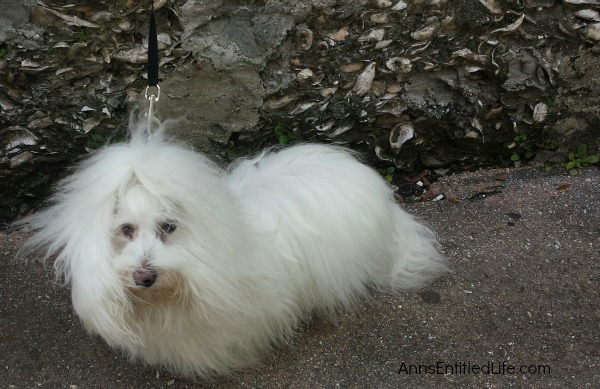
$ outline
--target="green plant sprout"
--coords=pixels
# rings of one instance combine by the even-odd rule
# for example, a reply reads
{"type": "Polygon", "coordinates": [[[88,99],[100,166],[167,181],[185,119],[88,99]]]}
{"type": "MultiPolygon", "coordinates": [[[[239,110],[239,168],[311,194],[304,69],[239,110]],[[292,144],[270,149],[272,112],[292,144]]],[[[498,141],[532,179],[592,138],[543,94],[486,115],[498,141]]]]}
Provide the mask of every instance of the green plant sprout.
{"type": "Polygon", "coordinates": [[[297,133],[293,131],[287,131],[282,125],[278,125],[275,129],[274,131],[279,141],[280,145],[285,145],[289,143],[289,142],[297,139],[297,133]]]}
{"type": "Polygon", "coordinates": [[[517,152],[513,153],[510,158],[511,161],[517,163],[523,159],[528,160],[532,158],[535,153],[531,149],[530,145],[526,143],[527,139],[527,134],[521,134],[514,137],[514,142],[517,143],[518,149],[523,149],[524,151],[523,156],[517,152]]]}
{"type": "Polygon", "coordinates": [[[393,167],[390,167],[379,169],[378,170],[382,176],[386,179],[387,182],[391,183],[393,179],[393,176],[395,171],[395,167],[391,166],[393,167]]]}
{"type": "Polygon", "coordinates": [[[600,159],[600,157],[596,155],[587,155],[587,144],[582,144],[578,147],[576,152],[570,152],[568,155],[568,162],[563,163],[563,167],[571,174],[577,174],[578,169],[592,165],[598,163],[600,159]]]}

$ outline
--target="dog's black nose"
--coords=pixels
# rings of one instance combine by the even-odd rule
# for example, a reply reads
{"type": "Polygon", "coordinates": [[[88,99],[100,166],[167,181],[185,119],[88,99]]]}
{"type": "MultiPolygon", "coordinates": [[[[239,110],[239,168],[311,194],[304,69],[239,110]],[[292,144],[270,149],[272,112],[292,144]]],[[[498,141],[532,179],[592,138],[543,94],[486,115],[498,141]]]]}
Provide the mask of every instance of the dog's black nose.
{"type": "Polygon", "coordinates": [[[154,270],[150,269],[142,269],[134,271],[133,276],[134,281],[136,286],[146,288],[151,287],[155,282],[157,278],[157,274],[154,270]]]}

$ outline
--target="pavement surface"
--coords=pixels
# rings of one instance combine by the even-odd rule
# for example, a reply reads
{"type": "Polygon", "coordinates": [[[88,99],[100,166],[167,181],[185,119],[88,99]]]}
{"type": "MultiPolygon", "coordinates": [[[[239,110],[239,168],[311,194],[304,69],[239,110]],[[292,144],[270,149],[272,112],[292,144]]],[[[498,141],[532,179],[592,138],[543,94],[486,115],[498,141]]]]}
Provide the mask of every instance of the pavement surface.
{"type": "Polygon", "coordinates": [[[443,201],[404,205],[408,211],[419,216],[437,232],[453,273],[420,290],[397,294],[376,294],[333,323],[317,318],[300,329],[292,343],[265,357],[264,363],[254,369],[207,381],[196,381],[129,361],[98,338],[86,334],[72,310],[68,288],[54,283],[51,267],[15,259],[15,253],[27,236],[22,233],[0,234],[0,388],[386,388],[568,388],[599,388],[600,380],[600,170],[591,168],[576,176],[525,169],[491,170],[446,177],[436,184],[445,197],[443,201]]]}

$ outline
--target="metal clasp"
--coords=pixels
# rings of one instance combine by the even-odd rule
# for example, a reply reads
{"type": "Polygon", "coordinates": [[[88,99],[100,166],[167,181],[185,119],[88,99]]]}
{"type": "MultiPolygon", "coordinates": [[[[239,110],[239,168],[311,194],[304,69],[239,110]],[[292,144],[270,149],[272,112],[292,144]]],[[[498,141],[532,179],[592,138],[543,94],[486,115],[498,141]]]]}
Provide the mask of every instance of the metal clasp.
{"type": "Polygon", "coordinates": [[[153,87],[157,90],[151,92],[156,92],[156,94],[153,93],[149,94],[149,91],[152,86],[147,86],[145,93],[145,97],[149,102],[149,108],[146,116],[148,120],[147,132],[149,140],[152,136],[153,130],[152,125],[160,126],[161,124],[160,120],[154,115],[154,107],[155,103],[159,101],[160,95],[160,87],[157,85],[153,87]]]}

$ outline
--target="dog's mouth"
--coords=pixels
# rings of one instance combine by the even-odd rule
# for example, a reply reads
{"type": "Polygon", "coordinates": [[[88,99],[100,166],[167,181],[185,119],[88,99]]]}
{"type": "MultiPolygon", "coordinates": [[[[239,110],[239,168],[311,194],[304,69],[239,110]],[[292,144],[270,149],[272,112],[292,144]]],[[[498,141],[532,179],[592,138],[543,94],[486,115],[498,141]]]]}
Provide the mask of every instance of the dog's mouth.
{"type": "Polygon", "coordinates": [[[136,286],[140,288],[148,288],[152,286],[156,281],[158,277],[158,273],[154,269],[150,268],[142,268],[144,269],[139,269],[133,272],[133,280],[136,286]]]}

